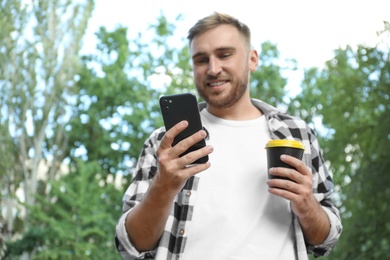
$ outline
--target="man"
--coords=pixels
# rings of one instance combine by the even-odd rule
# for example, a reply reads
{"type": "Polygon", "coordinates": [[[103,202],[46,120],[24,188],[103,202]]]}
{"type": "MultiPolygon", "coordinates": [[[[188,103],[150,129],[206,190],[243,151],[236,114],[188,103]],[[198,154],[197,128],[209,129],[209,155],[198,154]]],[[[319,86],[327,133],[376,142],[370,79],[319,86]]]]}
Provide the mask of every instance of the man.
{"type": "Polygon", "coordinates": [[[180,122],[166,133],[163,127],[153,132],[146,142],[136,167],[133,181],[124,195],[124,210],[116,229],[117,248],[124,259],[214,259],[308,259],[307,252],[319,256],[328,254],[335,245],[341,233],[342,227],[338,211],[332,200],[333,184],[325,165],[314,132],[301,120],[282,113],[262,101],[250,98],[249,89],[250,73],[256,70],[258,63],[258,53],[251,48],[250,30],[247,26],[229,15],[215,13],[198,21],[188,34],[196,89],[205,102],[200,104],[202,123],[207,131],[202,130],[172,147],[173,138],[189,125],[187,121],[180,122]],[[289,178],[291,180],[267,179],[265,144],[269,139],[288,139],[301,141],[305,146],[304,160],[300,160],[282,155],[281,160],[297,169],[272,168],[270,174],[289,178]],[[207,141],[207,146],[184,156],[178,157],[188,148],[205,137],[207,141]],[[188,167],[187,163],[209,154],[209,162],[188,167]]]}

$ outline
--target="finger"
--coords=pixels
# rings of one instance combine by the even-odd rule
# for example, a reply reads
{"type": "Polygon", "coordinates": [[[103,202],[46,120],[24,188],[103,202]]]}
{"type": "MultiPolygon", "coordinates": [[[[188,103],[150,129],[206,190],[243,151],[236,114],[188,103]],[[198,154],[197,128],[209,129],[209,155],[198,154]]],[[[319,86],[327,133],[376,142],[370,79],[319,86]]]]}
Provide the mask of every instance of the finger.
{"type": "Polygon", "coordinates": [[[268,191],[272,194],[273,194],[286,199],[292,202],[298,200],[299,196],[299,194],[298,193],[291,190],[291,189],[289,190],[285,188],[273,187],[269,187],[268,191]]]}
{"type": "Polygon", "coordinates": [[[199,130],[199,131],[183,140],[178,143],[173,147],[172,152],[173,155],[178,156],[182,154],[189,149],[189,148],[205,138],[206,138],[207,134],[206,131],[202,130],[199,130]]]}
{"type": "Polygon", "coordinates": [[[207,162],[203,164],[198,164],[188,165],[183,171],[184,173],[187,177],[188,178],[201,172],[207,169],[211,166],[211,163],[209,162],[207,162]]]}
{"type": "Polygon", "coordinates": [[[180,160],[180,164],[184,167],[203,157],[208,155],[212,153],[213,151],[213,147],[209,145],[206,146],[202,148],[191,152],[183,156],[178,160],[180,160]]]}
{"type": "Polygon", "coordinates": [[[166,132],[161,142],[160,147],[164,149],[171,148],[175,137],[181,132],[185,129],[187,128],[189,123],[187,121],[183,120],[175,125],[170,129],[166,132]]]}
{"type": "Polygon", "coordinates": [[[299,187],[299,185],[295,182],[291,180],[285,179],[271,179],[267,181],[267,183],[270,188],[274,188],[286,190],[291,192],[295,193],[298,191],[299,187]]]}
{"type": "Polygon", "coordinates": [[[300,182],[303,177],[302,174],[300,174],[294,169],[282,167],[274,167],[269,169],[269,174],[276,177],[281,177],[286,178],[292,181],[296,182],[300,182]]]}
{"type": "Polygon", "coordinates": [[[299,159],[292,156],[286,155],[281,155],[280,159],[284,162],[294,167],[297,171],[303,175],[310,175],[311,173],[308,169],[307,167],[302,160],[299,159]]]}

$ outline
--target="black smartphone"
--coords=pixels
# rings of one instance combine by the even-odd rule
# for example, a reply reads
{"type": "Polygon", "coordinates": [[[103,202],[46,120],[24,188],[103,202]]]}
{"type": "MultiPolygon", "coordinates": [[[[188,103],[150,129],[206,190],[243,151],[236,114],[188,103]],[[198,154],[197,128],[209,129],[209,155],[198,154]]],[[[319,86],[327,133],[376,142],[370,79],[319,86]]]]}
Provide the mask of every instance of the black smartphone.
{"type": "MultiPolygon", "coordinates": [[[[184,93],[180,94],[168,95],[160,97],[160,107],[162,114],[163,120],[167,131],[175,125],[181,121],[185,120],[189,123],[188,127],[176,136],[172,145],[173,146],[180,142],[182,140],[188,137],[197,132],[203,128],[199,112],[198,103],[195,95],[191,93],[184,93]]],[[[179,156],[182,156],[188,153],[199,149],[205,146],[206,144],[205,140],[203,139],[188,149],[188,150],[179,156]]],[[[192,164],[206,163],[208,160],[208,156],[205,156],[193,162],[192,164]]]]}

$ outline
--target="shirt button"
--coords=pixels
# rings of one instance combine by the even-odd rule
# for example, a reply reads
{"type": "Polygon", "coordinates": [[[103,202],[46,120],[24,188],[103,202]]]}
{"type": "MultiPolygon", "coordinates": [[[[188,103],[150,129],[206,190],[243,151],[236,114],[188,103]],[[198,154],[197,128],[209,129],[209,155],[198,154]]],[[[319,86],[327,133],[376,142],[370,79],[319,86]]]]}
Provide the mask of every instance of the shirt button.
{"type": "Polygon", "coordinates": [[[184,229],[181,229],[179,232],[180,235],[184,235],[185,232],[184,229]]]}
{"type": "Polygon", "coordinates": [[[189,197],[191,196],[191,191],[187,191],[186,196],[189,197]]]}

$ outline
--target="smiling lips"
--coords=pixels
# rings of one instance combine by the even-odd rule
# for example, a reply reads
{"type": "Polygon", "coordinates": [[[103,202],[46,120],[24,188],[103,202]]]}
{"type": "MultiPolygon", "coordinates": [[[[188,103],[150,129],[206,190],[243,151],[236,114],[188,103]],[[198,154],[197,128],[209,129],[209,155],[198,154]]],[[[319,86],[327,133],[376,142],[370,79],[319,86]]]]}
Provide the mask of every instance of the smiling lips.
{"type": "Polygon", "coordinates": [[[218,87],[228,82],[227,80],[217,80],[219,81],[214,81],[207,83],[207,86],[209,86],[213,88],[216,87],[218,87]]]}

